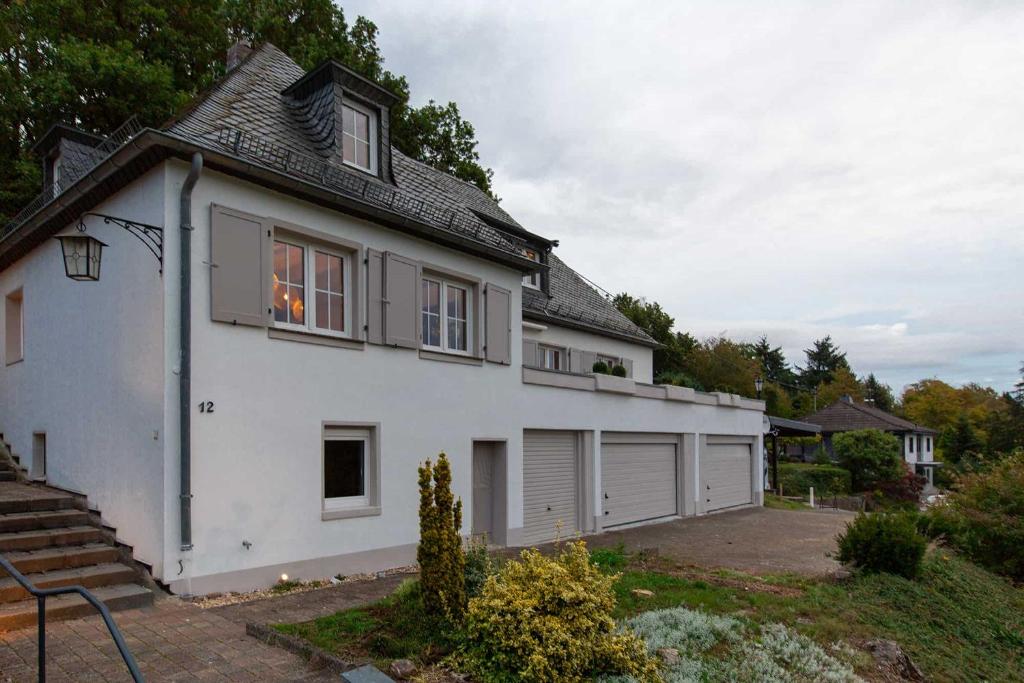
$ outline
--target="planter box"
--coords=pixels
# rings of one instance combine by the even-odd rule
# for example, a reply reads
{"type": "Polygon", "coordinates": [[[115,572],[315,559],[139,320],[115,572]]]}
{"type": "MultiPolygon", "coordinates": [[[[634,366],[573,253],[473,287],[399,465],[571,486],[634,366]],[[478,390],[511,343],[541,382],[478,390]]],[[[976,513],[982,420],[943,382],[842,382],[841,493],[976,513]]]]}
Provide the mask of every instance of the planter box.
{"type": "Polygon", "coordinates": [[[636,384],[634,380],[629,378],[618,377],[611,375],[595,374],[594,377],[597,391],[631,395],[635,395],[636,391],[636,384]]]}

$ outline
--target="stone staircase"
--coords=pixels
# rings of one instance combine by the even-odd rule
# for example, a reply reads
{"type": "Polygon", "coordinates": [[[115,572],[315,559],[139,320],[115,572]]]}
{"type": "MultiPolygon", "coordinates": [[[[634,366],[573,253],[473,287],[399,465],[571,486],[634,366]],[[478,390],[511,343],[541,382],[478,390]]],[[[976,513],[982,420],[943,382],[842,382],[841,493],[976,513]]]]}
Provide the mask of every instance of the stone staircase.
{"type": "MultiPolygon", "coordinates": [[[[88,589],[112,611],[150,605],[153,600],[153,591],[144,584],[149,575],[132,560],[130,549],[117,544],[112,530],[103,526],[99,515],[89,511],[85,498],[47,487],[19,481],[16,464],[0,453],[0,554],[7,559],[38,588],[80,585],[88,589]]],[[[37,601],[0,567],[0,632],[35,625],[37,618],[37,601]]],[[[84,616],[96,613],[94,608],[78,595],[70,594],[46,598],[47,620],[84,616]]]]}

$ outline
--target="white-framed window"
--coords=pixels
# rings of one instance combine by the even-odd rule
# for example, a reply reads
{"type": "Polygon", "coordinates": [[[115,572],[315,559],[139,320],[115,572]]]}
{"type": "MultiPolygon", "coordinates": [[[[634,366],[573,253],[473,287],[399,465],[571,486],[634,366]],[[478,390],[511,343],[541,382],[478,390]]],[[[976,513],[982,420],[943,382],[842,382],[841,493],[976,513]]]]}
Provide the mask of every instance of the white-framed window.
{"type": "Polygon", "coordinates": [[[911,436],[908,441],[908,452],[910,453],[914,453],[915,447],[915,437],[911,436]]]}
{"type": "Polygon", "coordinates": [[[371,491],[374,484],[371,478],[373,451],[374,446],[370,428],[333,428],[325,431],[323,443],[323,508],[327,511],[370,507],[371,491]]]}
{"type": "Polygon", "coordinates": [[[351,336],[351,317],[348,302],[351,290],[351,260],[349,255],[320,245],[307,244],[297,240],[279,237],[275,239],[273,247],[273,310],[275,326],[336,336],[351,336]]]}
{"type": "Polygon", "coordinates": [[[926,451],[931,453],[932,449],[932,441],[931,437],[926,437],[926,451]]]}
{"type": "Polygon", "coordinates": [[[5,358],[5,364],[10,365],[24,359],[24,333],[23,290],[20,288],[6,295],[5,302],[5,340],[4,344],[5,358]]]}
{"type": "Polygon", "coordinates": [[[344,163],[375,174],[377,170],[376,147],[376,117],[373,110],[351,102],[346,102],[342,107],[342,131],[341,135],[342,149],[342,158],[344,163]]]}
{"type": "MultiPolygon", "coordinates": [[[[540,289],[540,272],[533,272],[523,276],[523,285],[535,289],[540,289]]],[[[524,257],[536,262],[540,262],[540,254],[535,250],[527,248],[522,251],[524,257]]]]}
{"type": "Polygon", "coordinates": [[[61,159],[61,155],[58,153],[51,162],[52,184],[52,193],[55,198],[61,191],[61,174],[62,168],[61,159]]]}
{"type": "Polygon", "coordinates": [[[540,352],[541,360],[541,364],[543,368],[553,370],[561,370],[565,369],[564,356],[564,349],[540,345],[538,347],[540,352]]]}
{"type": "Polygon", "coordinates": [[[449,281],[435,277],[423,277],[421,285],[421,331],[423,348],[468,355],[472,347],[472,327],[471,323],[472,293],[469,285],[449,281]]]}
{"type": "Polygon", "coordinates": [[[601,362],[607,365],[609,369],[613,367],[618,365],[622,365],[621,359],[617,357],[613,357],[606,355],[601,354],[597,354],[597,362],[601,362]]]}

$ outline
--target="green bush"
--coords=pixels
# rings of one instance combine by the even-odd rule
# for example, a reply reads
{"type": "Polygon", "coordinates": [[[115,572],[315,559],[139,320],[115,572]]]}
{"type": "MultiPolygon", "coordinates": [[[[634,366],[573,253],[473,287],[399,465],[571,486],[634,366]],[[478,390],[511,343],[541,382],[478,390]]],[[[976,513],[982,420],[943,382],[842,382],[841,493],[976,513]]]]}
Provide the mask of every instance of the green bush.
{"type": "Polygon", "coordinates": [[[488,578],[480,595],[470,600],[465,625],[465,642],[457,658],[475,680],[500,683],[522,681],[537,683],[578,682],[603,674],[632,676],[639,681],[660,681],[656,661],[648,655],[644,643],[630,632],[618,632],[612,615],[616,602],[613,586],[619,576],[604,574],[592,561],[583,542],[568,543],[555,558],[546,558],[534,549],[523,550],[519,561],[510,561],[495,575],[488,578]]]}
{"type": "Polygon", "coordinates": [[[593,374],[609,374],[610,370],[608,365],[602,361],[598,361],[593,364],[592,369],[593,374]]]}
{"type": "Polygon", "coordinates": [[[784,495],[806,495],[810,487],[814,488],[816,496],[846,495],[851,491],[851,475],[849,471],[840,467],[829,465],[821,465],[798,463],[780,463],[778,467],[779,479],[784,495]]]}
{"type": "Polygon", "coordinates": [[[627,373],[626,369],[623,365],[617,364],[611,368],[610,373],[611,375],[619,377],[626,377],[627,373]]]}
{"type": "Polygon", "coordinates": [[[929,511],[929,531],[943,535],[948,543],[977,563],[1018,582],[1024,581],[1024,450],[1018,450],[981,471],[964,473],[956,478],[955,488],[945,503],[929,511]]]}
{"type": "Polygon", "coordinates": [[[419,469],[420,507],[419,511],[420,531],[420,541],[417,550],[423,606],[429,614],[446,617],[456,623],[460,622],[466,606],[465,569],[465,558],[461,536],[462,508],[461,501],[455,501],[451,489],[451,469],[445,454],[441,453],[435,466],[428,460],[419,469]]]}
{"type": "Polygon", "coordinates": [[[913,579],[917,576],[927,545],[926,539],[917,530],[915,515],[885,513],[861,514],[847,524],[845,531],[839,535],[837,560],[869,573],[889,573],[913,579]]]}
{"type": "Polygon", "coordinates": [[[470,598],[475,597],[480,593],[487,578],[495,572],[495,563],[488,553],[486,542],[482,540],[470,540],[465,556],[465,566],[464,570],[466,595],[470,598]]]}
{"type": "Polygon", "coordinates": [[[834,452],[840,465],[851,473],[851,483],[854,491],[872,490],[879,482],[893,481],[902,477],[906,469],[901,456],[901,441],[893,435],[874,429],[865,429],[836,434],[832,439],[834,452]]]}

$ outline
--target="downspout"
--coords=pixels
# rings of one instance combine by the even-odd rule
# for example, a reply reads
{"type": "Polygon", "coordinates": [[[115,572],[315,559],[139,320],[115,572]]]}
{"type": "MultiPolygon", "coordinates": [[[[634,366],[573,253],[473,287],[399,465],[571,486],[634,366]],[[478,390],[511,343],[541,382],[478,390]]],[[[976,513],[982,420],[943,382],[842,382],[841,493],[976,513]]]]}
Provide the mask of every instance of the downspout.
{"type": "Polygon", "coordinates": [[[192,157],[190,170],[181,189],[179,218],[180,226],[179,339],[180,366],[179,375],[180,507],[180,550],[189,552],[192,548],[191,507],[191,446],[190,442],[191,426],[190,422],[191,328],[191,242],[192,223],[191,195],[203,166],[203,155],[196,151],[192,157]]]}

